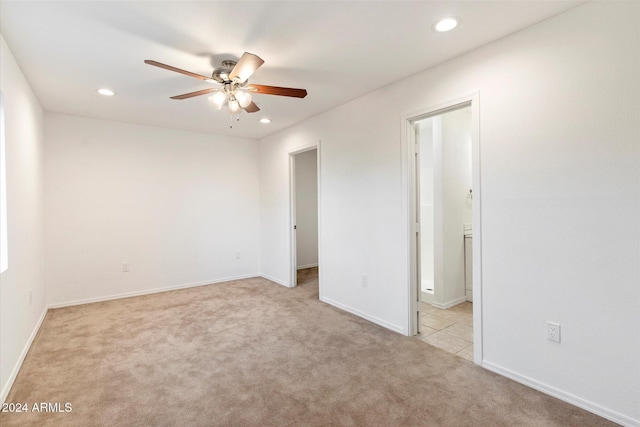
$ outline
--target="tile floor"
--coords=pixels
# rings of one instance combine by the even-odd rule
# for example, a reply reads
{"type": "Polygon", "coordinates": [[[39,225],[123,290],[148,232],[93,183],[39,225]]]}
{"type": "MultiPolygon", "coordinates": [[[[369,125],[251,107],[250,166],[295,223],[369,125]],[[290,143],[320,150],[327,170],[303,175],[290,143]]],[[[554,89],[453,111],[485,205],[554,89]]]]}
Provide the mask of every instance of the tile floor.
{"type": "MultiPolygon", "coordinates": [[[[464,302],[446,310],[438,309],[426,303],[421,303],[419,335],[415,336],[423,341],[468,360],[473,361],[473,338],[472,303],[464,302]]],[[[312,285],[318,286],[318,267],[297,270],[297,282],[298,286],[312,285]]]]}
{"type": "Polygon", "coordinates": [[[473,305],[469,302],[465,302],[445,310],[435,308],[429,304],[420,302],[420,320],[419,333],[416,337],[423,341],[468,360],[473,361],[473,305]]]}

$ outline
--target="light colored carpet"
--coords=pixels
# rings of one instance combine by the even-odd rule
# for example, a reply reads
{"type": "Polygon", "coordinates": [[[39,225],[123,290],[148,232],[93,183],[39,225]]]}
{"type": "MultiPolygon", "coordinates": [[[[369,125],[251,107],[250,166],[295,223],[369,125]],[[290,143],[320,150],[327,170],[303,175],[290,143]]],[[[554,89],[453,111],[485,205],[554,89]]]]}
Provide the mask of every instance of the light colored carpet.
{"type": "Polygon", "coordinates": [[[53,310],[49,311],[6,402],[56,402],[73,404],[71,413],[0,413],[1,426],[353,426],[604,426],[613,424],[594,415],[485,370],[416,339],[404,337],[318,301],[317,282],[303,277],[298,288],[289,289],[260,278],[243,280],[145,296],[53,310]]]}

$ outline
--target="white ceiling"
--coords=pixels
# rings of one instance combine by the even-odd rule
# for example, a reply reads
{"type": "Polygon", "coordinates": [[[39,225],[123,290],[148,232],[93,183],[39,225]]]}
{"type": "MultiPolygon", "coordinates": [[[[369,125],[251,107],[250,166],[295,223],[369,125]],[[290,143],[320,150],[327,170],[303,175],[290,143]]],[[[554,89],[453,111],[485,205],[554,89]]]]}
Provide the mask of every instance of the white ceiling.
{"type": "Polygon", "coordinates": [[[576,6],[584,1],[218,1],[46,1],[42,2],[1,0],[0,5],[0,29],[45,110],[120,121],[204,132],[259,138],[320,113],[576,6]],[[229,129],[229,113],[211,108],[205,96],[183,100],[170,100],[170,96],[207,88],[209,83],[144,64],[146,58],[208,76],[223,59],[237,59],[246,51],[259,55],[266,63],[250,78],[252,83],[308,89],[308,97],[301,99],[254,94],[254,100],[262,110],[258,113],[241,115],[241,121],[229,129]],[[462,25],[450,33],[435,33],[432,24],[443,16],[459,16],[462,25]],[[108,86],[118,93],[109,99],[96,94],[95,89],[108,86]],[[271,117],[272,123],[266,126],[257,122],[262,117],[271,117]]]}

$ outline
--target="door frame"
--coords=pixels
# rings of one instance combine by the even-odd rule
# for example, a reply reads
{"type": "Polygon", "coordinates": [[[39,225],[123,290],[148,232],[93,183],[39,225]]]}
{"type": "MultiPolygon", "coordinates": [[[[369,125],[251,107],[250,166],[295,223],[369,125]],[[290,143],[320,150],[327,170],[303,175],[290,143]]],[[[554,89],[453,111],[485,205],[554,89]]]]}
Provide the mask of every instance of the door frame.
{"type": "Polygon", "coordinates": [[[419,293],[419,285],[417,281],[418,268],[417,229],[418,220],[417,215],[417,183],[415,166],[416,142],[413,124],[418,120],[439,115],[461,107],[465,104],[470,104],[472,117],[472,186],[473,190],[472,211],[473,237],[473,318],[474,362],[482,365],[483,352],[482,347],[482,228],[481,153],[479,120],[480,108],[479,101],[480,95],[479,90],[466,95],[402,115],[401,120],[401,131],[403,178],[403,206],[406,235],[407,273],[408,274],[407,305],[408,312],[407,329],[409,337],[418,333],[419,293]]]}
{"type": "MultiPolygon", "coordinates": [[[[294,148],[288,151],[289,166],[289,243],[290,276],[288,286],[292,288],[297,286],[297,253],[296,230],[296,203],[295,168],[295,156],[308,151],[317,150],[317,187],[318,209],[318,265],[320,268],[321,262],[321,190],[321,153],[320,149],[321,141],[294,148]]],[[[319,267],[319,295],[322,296],[322,289],[321,270],[319,267]]]]}

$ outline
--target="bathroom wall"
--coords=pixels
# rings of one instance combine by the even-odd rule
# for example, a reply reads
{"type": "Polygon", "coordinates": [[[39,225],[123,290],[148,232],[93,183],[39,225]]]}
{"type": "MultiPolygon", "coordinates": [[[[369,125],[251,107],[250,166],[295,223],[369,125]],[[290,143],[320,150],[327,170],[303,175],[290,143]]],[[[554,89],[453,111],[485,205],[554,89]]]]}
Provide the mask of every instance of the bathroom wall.
{"type": "Polygon", "coordinates": [[[465,289],[464,260],[464,242],[463,223],[471,223],[471,206],[467,203],[469,190],[471,186],[471,112],[469,106],[467,108],[450,112],[440,116],[441,120],[435,120],[434,126],[436,155],[441,160],[439,169],[437,160],[435,169],[436,175],[441,181],[436,183],[442,192],[436,195],[436,207],[440,205],[441,211],[436,211],[436,224],[442,231],[442,241],[436,240],[437,249],[442,251],[441,260],[441,280],[436,280],[435,301],[439,306],[448,307],[466,300],[465,289]],[[440,130],[441,138],[437,137],[440,130]]]}

